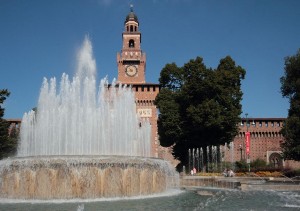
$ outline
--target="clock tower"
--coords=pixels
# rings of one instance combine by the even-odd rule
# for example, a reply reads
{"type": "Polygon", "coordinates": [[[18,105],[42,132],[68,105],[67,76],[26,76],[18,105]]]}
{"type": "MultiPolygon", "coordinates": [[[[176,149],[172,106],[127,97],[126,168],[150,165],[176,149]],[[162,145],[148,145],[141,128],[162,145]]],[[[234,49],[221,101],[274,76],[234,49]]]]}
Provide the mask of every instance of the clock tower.
{"type": "Polygon", "coordinates": [[[130,12],[127,16],[124,23],[124,31],[122,34],[122,48],[121,52],[117,54],[118,74],[118,82],[125,84],[144,84],[145,82],[146,55],[141,49],[141,34],[139,30],[139,22],[137,16],[134,14],[132,6],[130,12]]]}
{"type": "Polygon", "coordinates": [[[121,51],[117,53],[118,76],[117,83],[120,84],[125,84],[129,85],[135,94],[135,100],[137,112],[138,116],[142,119],[149,119],[151,126],[151,157],[157,157],[162,158],[171,161],[172,164],[174,160],[171,153],[172,148],[165,148],[161,146],[159,142],[157,122],[158,115],[156,106],[154,103],[156,97],[160,90],[159,84],[146,82],[145,80],[146,60],[146,55],[141,49],[141,33],[139,30],[139,23],[138,19],[131,6],[129,14],[126,17],[124,24],[124,30],[122,34],[122,47],[121,51]]]}

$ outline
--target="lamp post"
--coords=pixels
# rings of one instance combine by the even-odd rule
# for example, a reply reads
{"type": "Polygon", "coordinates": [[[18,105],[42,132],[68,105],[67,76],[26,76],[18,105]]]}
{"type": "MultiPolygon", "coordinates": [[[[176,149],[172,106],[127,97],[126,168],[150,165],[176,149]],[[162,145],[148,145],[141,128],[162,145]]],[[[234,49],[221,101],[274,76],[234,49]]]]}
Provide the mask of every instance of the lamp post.
{"type": "MultiPolygon", "coordinates": [[[[248,149],[246,150],[247,152],[247,156],[248,170],[250,173],[250,149],[248,149]]],[[[245,113],[246,119],[246,129],[248,135],[248,126],[249,128],[248,121],[248,113],[245,113]]],[[[249,146],[248,147],[250,148],[250,134],[249,135],[249,140],[247,140],[249,143],[248,144],[249,146]]],[[[246,134],[246,139],[248,138],[246,134]]]]}

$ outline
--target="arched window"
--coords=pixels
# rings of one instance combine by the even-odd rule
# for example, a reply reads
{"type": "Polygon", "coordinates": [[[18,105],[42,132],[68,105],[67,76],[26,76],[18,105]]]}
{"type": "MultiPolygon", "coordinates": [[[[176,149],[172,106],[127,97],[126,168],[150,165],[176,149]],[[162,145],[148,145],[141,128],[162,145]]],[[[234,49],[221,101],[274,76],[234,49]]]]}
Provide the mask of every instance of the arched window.
{"type": "Polygon", "coordinates": [[[134,48],[134,40],[132,39],[130,40],[129,41],[129,48],[134,48]]]}

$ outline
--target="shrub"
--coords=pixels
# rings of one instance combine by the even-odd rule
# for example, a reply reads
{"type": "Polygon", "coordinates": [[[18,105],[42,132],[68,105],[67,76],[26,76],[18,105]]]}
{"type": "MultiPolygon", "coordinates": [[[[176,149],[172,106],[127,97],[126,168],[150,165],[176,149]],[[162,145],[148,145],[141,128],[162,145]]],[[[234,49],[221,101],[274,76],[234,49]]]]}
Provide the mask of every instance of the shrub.
{"type": "Polygon", "coordinates": [[[244,161],[236,161],[235,163],[236,167],[236,171],[239,172],[243,172],[248,171],[248,164],[244,161]]]}
{"type": "Polygon", "coordinates": [[[252,163],[251,161],[251,166],[254,168],[266,167],[267,165],[266,161],[265,161],[261,159],[258,159],[254,160],[252,163]]]}
{"type": "Polygon", "coordinates": [[[300,177],[300,169],[292,170],[294,169],[285,169],[283,172],[284,175],[291,178],[294,177],[300,177]]]}

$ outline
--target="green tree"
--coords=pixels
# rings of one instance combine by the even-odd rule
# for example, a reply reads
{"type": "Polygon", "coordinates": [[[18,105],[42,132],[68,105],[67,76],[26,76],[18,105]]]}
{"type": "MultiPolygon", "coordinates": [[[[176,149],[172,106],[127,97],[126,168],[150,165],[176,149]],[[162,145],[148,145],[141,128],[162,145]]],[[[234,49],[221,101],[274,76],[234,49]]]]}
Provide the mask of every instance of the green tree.
{"type": "Polygon", "coordinates": [[[2,89],[4,90],[0,90],[0,159],[12,155],[15,151],[17,147],[17,135],[14,130],[13,132],[12,130],[12,135],[10,138],[8,132],[9,127],[9,123],[4,119],[3,118],[4,114],[4,110],[5,110],[2,106],[7,97],[11,94],[10,93],[7,89],[2,89]]]}
{"type": "Polygon", "coordinates": [[[284,71],[285,69],[284,76],[280,77],[281,85],[281,90],[282,96],[289,99],[290,107],[288,112],[288,116],[283,127],[281,130],[281,132],[286,140],[281,144],[283,151],[283,156],[285,159],[289,159],[293,160],[300,161],[300,48],[296,54],[292,56],[285,58],[285,66],[284,71]]]}
{"type": "Polygon", "coordinates": [[[191,60],[182,67],[179,67],[174,63],[166,65],[162,70],[159,79],[161,90],[156,99],[155,102],[160,111],[158,119],[158,131],[160,138],[160,142],[162,146],[173,146],[173,154],[175,158],[180,160],[182,164],[186,164],[188,157],[188,149],[222,144],[230,142],[238,132],[238,122],[240,122],[241,106],[240,102],[242,98],[241,81],[245,75],[245,70],[239,66],[236,66],[234,61],[228,56],[221,60],[216,70],[212,69],[205,66],[201,57],[191,60]]]}
{"type": "Polygon", "coordinates": [[[0,89],[0,118],[2,119],[4,115],[4,110],[5,110],[2,106],[2,105],[6,99],[10,94],[10,92],[6,89],[0,89]]]}
{"type": "Polygon", "coordinates": [[[160,144],[163,146],[168,147],[181,140],[183,134],[181,130],[182,130],[182,124],[181,120],[180,111],[179,112],[180,107],[177,101],[180,96],[180,91],[182,84],[181,85],[182,79],[182,71],[176,64],[172,63],[165,66],[161,72],[159,80],[160,84],[162,88],[156,98],[156,102],[159,106],[160,113],[158,120],[158,131],[160,138],[160,144]]]}

